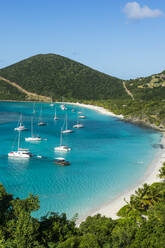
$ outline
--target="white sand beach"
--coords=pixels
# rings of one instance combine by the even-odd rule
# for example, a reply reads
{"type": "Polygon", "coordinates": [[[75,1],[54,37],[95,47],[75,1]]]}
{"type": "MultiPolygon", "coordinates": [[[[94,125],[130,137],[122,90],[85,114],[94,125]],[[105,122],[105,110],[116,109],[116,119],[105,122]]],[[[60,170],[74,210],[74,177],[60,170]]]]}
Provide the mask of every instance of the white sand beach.
{"type": "Polygon", "coordinates": [[[116,117],[122,119],[123,119],[123,115],[117,115],[112,112],[109,111],[102,107],[97,106],[88,104],[78,103],[79,102],[75,103],[69,102],[64,102],[64,104],[76,105],[77,106],[90,109],[93,110],[94,110],[101,113],[102,114],[111,116],[116,117]]]}
{"type": "MultiPolygon", "coordinates": [[[[138,183],[131,188],[123,192],[114,199],[112,200],[108,203],[95,210],[95,211],[90,214],[92,216],[99,213],[104,216],[109,217],[110,217],[113,219],[117,219],[118,217],[116,214],[120,209],[122,207],[126,204],[124,200],[124,199],[129,202],[130,196],[135,193],[135,189],[136,190],[140,187],[142,187],[144,183],[151,184],[154,182],[159,182],[160,180],[159,176],[158,178],[159,173],[159,169],[161,168],[163,163],[165,160],[165,150],[163,149],[159,149],[154,159],[149,167],[146,172],[144,176],[140,179],[138,183]]],[[[165,145],[165,135],[163,135],[161,142],[162,145],[165,145]]]]}
{"type": "MultiPolygon", "coordinates": [[[[112,219],[116,219],[118,218],[117,213],[121,207],[122,207],[126,204],[124,200],[129,201],[131,195],[135,193],[135,191],[145,183],[150,184],[160,181],[160,180],[159,176],[158,178],[159,170],[162,166],[162,165],[165,160],[165,150],[160,148],[159,148],[157,153],[154,158],[151,164],[144,175],[139,181],[137,184],[127,190],[123,192],[114,199],[108,202],[107,198],[107,203],[101,206],[101,204],[100,203],[100,207],[90,212],[85,216],[77,221],[78,226],[83,220],[85,220],[88,215],[93,216],[99,213],[100,214],[107,217],[111,217],[112,219]]],[[[123,115],[116,115],[113,113],[107,110],[102,107],[100,107],[92,105],[76,103],[70,103],[66,102],[66,104],[70,104],[78,106],[85,108],[87,108],[100,112],[101,114],[105,114],[111,116],[117,117],[118,118],[123,119],[123,115]]],[[[161,143],[164,147],[165,145],[165,133],[162,133],[162,136],[161,143]]]]}

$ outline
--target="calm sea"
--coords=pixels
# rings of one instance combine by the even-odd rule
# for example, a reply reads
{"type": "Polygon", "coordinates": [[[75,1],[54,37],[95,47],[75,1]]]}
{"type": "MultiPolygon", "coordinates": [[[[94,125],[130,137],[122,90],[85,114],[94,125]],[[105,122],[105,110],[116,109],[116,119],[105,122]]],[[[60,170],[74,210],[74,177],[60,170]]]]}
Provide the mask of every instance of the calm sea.
{"type": "Polygon", "coordinates": [[[54,152],[54,147],[59,146],[60,140],[60,130],[64,123],[66,111],[62,111],[59,104],[55,104],[59,121],[53,121],[55,108],[45,103],[37,103],[34,107],[34,103],[13,103],[1,102],[0,105],[0,180],[9,193],[21,198],[28,197],[29,193],[39,196],[40,202],[40,210],[34,214],[38,217],[45,215],[49,211],[61,213],[65,211],[70,218],[77,212],[80,216],[115,197],[121,192],[138,182],[147,169],[158,149],[153,148],[152,145],[160,142],[161,134],[153,130],[143,128],[127,123],[121,121],[116,118],[106,116],[91,110],[70,105],[67,106],[68,122],[69,129],[76,123],[78,116],[78,111],[82,111],[87,118],[80,120],[85,127],[81,129],[77,129],[72,133],[63,135],[63,143],[69,145],[72,149],[69,153],[61,154],[54,152]],[[21,147],[30,149],[33,154],[43,156],[43,158],[34,157],[30,159],[9,159],[7,154],[11,151],[17,149],[18,136],[18,132],[14,130],[20,117],[21,113],[23,117],[23,123],[30,130],[21,132],[21,138],[20,143],[21,147]],[[24,138],[30,136],[31,120],[32,115],[34,119],[33,123],[34,133],[39,135],[44,139],[48,139],[37,143],[26,142],[24,138]],[[63,167],[55,164],[54,159],[60,156],[64,157],[72,163],[69,167],[63,167]],[[37,123],[42,107],[42,118],[48,125],[38,127],[37,123]],[[32,114],[35,108],[36,113],[32,114]]]}

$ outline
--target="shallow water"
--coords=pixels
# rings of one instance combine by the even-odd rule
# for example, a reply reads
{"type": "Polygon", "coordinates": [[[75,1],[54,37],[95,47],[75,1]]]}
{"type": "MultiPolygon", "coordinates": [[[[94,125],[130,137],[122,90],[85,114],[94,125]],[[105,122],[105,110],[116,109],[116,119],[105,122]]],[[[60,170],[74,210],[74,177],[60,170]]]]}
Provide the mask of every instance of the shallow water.
{"type": "Polygon", "coordinates": [[[74,130],[74,133],[63,135],[63,142],[73,148],[70,152],[63,154],[54,152],[54,147],[59,145],[60,139],[60,130],[64,123],[65,115],[66,111],[62,111],[56,103],[57,114],[60,119],[56,121],[53,120],[54,112],[54,107],[44,103],[43,104],[37,103],[35,106],[36,114],[33,114],[33,103],[12,103],[2,102],[0,105],[0,135],[1,139],[0,148],[0,182],[4,185],[8,192],[22,198],[27,196],[31,193],[39,196],[41,209],[34,214],[38,217],[44,215],[49,211],[60,212],[58,213],[66,212],[70,218],[77,212],[80,216],[94,208],[112,199],[121,192],[138,182],[147,169],[158,149],[153,148],[152,145],[160,142],[161,134],[153,130],[143,128],[127,123],[121,121],[116,118],[104,115],[88,109],[75,106],[67,105],[68,123],[70,128],[76,123],[79,110],[88,117],[80,122],[84,124],[84,128],[74,130]],[[18,132],[14,130],[20,117],[21,112],[23,116],[23,123],[30,130],[21,132],[21,147],[30,149],[33,154],[44,156],[44,158],[40,159],[36,157],[29,159],[9,159],[7,155],[9,151],[17,149],[18,132]],[[34,134],[38,134],[44,139],[49,139],[36,143],[25,142],[24,138],[30,136],[31,118],[34,115],[34,134]],[[54,158],[60,156],[64,157],[71,162],[71,166],[65,167],[59,166],[53,163],[54,158]],[[38,118],[40,114],[41,104],[43,121],[47,122],[47,126],[41,127],[37,126],[38,118]],[[71,112],[73,107],[76,112],[71,112]]]}

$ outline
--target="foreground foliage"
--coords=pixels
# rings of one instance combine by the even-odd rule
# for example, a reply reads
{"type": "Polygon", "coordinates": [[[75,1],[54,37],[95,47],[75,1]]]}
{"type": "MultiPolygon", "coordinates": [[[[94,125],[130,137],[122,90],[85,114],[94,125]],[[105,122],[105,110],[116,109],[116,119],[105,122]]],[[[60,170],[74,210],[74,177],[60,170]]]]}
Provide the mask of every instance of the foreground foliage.
{"type": "MultiPolygon", "coordinates": [[[[165,248],[165,182],[158,182],[160,183],[155,183],[150,186],[145,184],[132,195],[129,202],[118,212],[120,218],[116,220],[102,216],[99,214],[92,217],[89,216],[85,221],[81,223],[79,227],[76,227],[76,217],[70,220],[67,219],[66,214],[51,213],[39,219],[32,217],[32,213],[39,209],[39,199],[30,194],[28,198],[22,200],[18,198],[14,199],[12,195],[6,192],[6,191],[2,185],[0,185],[0,248],[30,248],[34,247],[39,248],[118,248],[165,248]]],[[[160,172],[160,177],[162,177],[162,173],[164,173],[164,164],[160,172]]]]}

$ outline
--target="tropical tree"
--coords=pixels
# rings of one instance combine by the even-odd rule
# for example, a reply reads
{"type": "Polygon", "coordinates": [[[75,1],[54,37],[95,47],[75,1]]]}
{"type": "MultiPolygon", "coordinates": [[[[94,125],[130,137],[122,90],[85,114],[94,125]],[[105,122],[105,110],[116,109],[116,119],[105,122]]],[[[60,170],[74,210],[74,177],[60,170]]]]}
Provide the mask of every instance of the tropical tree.
{"type": "Polygon", "coordinates": [[[108,218],[99,214],[96,215],[92,217],[87,217],[86,221],[81,223],[80,228],[80,233],[84,235],[89,234],[89,233],[95,236],[96,239],[101,248],[106,242],[111,242],[112,239],[111,236],[112,231],[115,225],[115,222],[110,218],[108,218]]]}
{"type": "Polygon", "coordinates": [[[163,165],[159,171],[160,172],[159,176],[160,178],[165,180],[165,163],[164,161],[163,165]]]}

